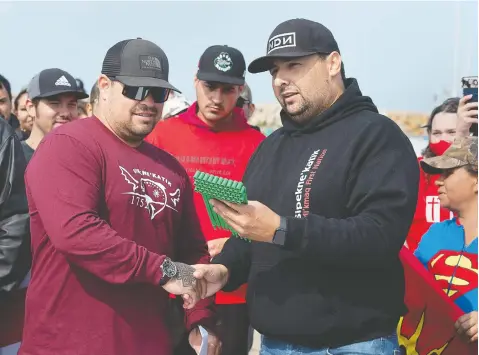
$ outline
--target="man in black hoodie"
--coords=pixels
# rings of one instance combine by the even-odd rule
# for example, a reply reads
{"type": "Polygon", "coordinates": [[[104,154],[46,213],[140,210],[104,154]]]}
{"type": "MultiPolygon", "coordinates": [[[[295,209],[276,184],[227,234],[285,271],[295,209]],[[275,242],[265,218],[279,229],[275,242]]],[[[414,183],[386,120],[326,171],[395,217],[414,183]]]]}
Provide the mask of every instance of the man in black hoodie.
{"type": "Polygon", "coordinates": [[[399,319],[407,310],[404,304],[404,275],[399,255],[413,217],[417,198],[419,171],[414,151],[408,139],[393,121],[379,114],[371,99],[363,96],[355,79],[346,79],[338,46],[331,32],[321,24],[303,19],[295,19],[279,24],[271,35],[267,47],[267,54],[251,63],[248,70],[253,73],[269,71],[272,76],[274,92],[283,109],[281,115],[283,127],[271,134],[259,147],[251,159],[243,180],[250,200],[246,206],[213,200],[214,208],[241,236],[251,239],[251,243],[238,238],[230,238],[221,253],[212,260],[215,265],[197,266],[196,277],[209,281],[208,294],[220,288],[229,291],[248,281],[247,302],[252,326],[264,335],[261,354],[400,354],[395,330],[399,319]]]}

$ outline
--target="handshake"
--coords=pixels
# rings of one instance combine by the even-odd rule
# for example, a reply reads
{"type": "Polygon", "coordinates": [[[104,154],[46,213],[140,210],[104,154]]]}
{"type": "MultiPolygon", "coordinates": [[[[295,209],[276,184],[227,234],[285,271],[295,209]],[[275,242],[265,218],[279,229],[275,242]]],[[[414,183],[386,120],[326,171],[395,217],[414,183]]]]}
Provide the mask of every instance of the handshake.
{"type": "Polygon", "coordinates": [[[223,288],[228,280],[229,273],[226,267],[220,264],[198,264],[193,266],[178,262],[171,262],[171,270],[167,270],[170,278],[162,287],[171,294],[182,296],[184,302],[183,306],[186,310],[194,307],[198,301],[211,296],[223,288]]]}

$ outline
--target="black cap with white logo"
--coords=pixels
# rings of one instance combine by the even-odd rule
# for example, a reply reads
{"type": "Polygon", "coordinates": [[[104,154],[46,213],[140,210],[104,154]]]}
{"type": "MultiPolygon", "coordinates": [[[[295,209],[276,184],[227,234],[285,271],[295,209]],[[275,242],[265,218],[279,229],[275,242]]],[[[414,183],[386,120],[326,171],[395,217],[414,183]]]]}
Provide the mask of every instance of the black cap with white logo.
{"type": "Polygon", "coordinates": [[[45,98],[63,94],[74,94],[79,99],[89,98],[87,94],[78,87],[76,79],[66,71],[56,68],[50,68],[42,71],[31,79],[27,89],[28,96],[30,100],[45,98]]]}
{"type": "Polygon", "coordinates": [[[244,85],[245,79],[246,64],[242,53],[238,50],[232,47],[226,46],[216,45],[207,48],[201,57],[199,62],[197,76],[199,80],[235,85],[244,85]]]}
{"type": "Polygon", "coordinates": [[[122,83],[128,86],[139,87],[155,87],[171,89],[180,92],[168,82],[169,68],[169,64],[167,56],[161,48],[152,42],[138,38],[120,41],[108,50],[104,59],[101,73],[122,83]]]}
{"type": "Polygon", "coordinates": [[[335,51],[339,53],[339,47],[330,30],[323,25],[319,23],[305,19],[292,19],[279,24],[274,30],[270,36],[267,44],[266,55],[256,59],[249,64],[248,71],[252,73],[257,73],[267,71],[271,69],[275,58],[291,58],[307,56],[317,53],[329,54],[335,51]]]}

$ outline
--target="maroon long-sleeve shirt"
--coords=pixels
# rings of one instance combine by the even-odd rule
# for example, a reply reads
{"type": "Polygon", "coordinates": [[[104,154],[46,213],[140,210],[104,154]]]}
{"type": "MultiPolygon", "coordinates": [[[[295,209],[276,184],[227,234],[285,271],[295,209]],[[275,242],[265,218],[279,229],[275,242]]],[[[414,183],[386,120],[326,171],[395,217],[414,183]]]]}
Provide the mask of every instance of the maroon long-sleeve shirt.
{"type": "MultiPolygon", "coordinates": [[[[160,266],[166,254],[175,260],[191,264],[208,262],[206,243],[201,233],[193,202],[192,189],[187,174],[178,162],[167,153],[145,142],[137,149],[132,148],[122,142],[96,118],[89,118],[70,123],[51,132],[39,146],[28,167],[25,178],[31,218],[32,249],[33,253],[32,277],[27,292],[25,325],[20,355],[166,355],[171,353],[170,334],[165,323],[168,293],[158,285],[162,274],[160,266]]],[[[199,303],[186,317],[187,328],[211,321],[213,315],[211,310],[212,298],[199,303]]]]}

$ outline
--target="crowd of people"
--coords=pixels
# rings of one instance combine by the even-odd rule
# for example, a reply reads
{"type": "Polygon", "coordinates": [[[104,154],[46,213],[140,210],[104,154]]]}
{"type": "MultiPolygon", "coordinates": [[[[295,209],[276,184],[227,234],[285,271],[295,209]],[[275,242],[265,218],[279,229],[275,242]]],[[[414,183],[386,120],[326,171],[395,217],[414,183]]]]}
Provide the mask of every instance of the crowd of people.
{"type": "Polygon", "coordinates": [[[279,24],[269,36],[266,54],[247,65],[240,50],[226,45],[212,45],[200,56],[194,81],[196,100],[190,103],[169,80],[169,60],[159,45],[140,38],[120,41],[107,50],[98,79],[89,93],[74,75],[58,68],[48,68],[35,75],[25,89],[13,96],[9,81],[0,75],[0,302],[11,299],[13,292],[27,285],[21,343],[10,351],[23,355],[170,355],[198,354],[205,347],[208,355],[246,355],[251,350],[253,328],[261,334],[261,355],[306,354],[407,354],[399,345],[396,329],[399,319],[406,314],[404,270],[398,253],[407,247],[432,275],[445,275],[436,282],[464,313],[454,325],[465,342],[477,342],[477,266],[478,190],[477,133],[470,130],[477,121],[477,94],[449,99],[433,110],[425,128],[430,142],[418,159],[408,138],[392,120],[380,114],[371,98],[362,94],[358,80],[347,76],[339,47],[332,33],[322,24],[304,19],[292,19],[279,24]],[[213,227],[203,197],[193,190],[193,176],[198,170],[244,183],[248,197],[247,205],[211,199],[212,208],[243,238],[213,227]],[[251,90],[245,80],[246,73],[270,72],[274,94],[280,104],[282,127],[267,137],[248,121],[255,111],[251,90]],[[470,287],[460,289],[462,267],[475,270],[475,278],[469,279],[470,287]],[[434,263],[439,252],[456,252],[453,265],[434,263]]]}

